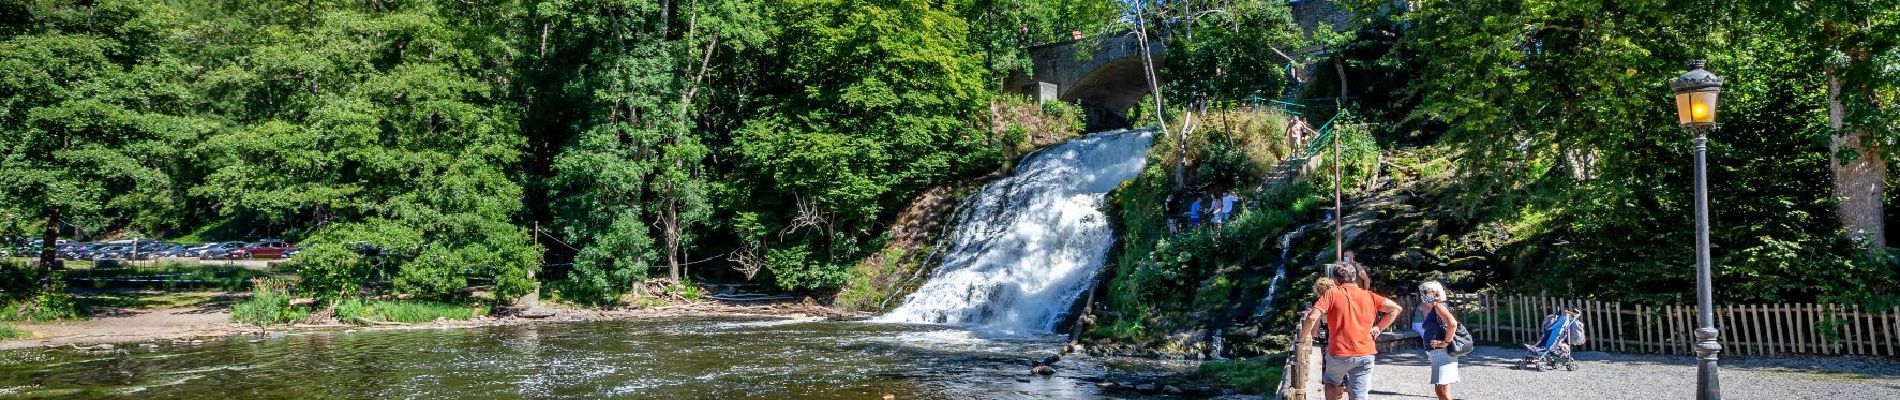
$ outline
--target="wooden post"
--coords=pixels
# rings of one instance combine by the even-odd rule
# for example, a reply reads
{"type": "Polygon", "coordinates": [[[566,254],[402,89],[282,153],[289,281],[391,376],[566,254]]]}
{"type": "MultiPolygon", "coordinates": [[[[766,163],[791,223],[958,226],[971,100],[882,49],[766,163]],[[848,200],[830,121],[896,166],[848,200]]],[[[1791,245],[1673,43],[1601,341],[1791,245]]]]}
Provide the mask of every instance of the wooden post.
{"type": "Polygon", "coordinates": [[[1759,322],[1759,309],[1753,305],[1741,305],[1745,322],[1748,326],[1748,334],[1755,355],[1760,356],[1766,354],[1764,346],[1767,344],[1766,337],[1762,334],[1759,322]]]}
{"type": "Polygon", "coordinates": [[[1793,352],[1806,352],[1805,338],[1802,334],[1794,308],[1798,304],[1790,304],[1784,303],[1782,306],[1782,317],[1788,326],[1787,331],[1792,340],[1790,344],[1792,345],[1793,352]]]}
{"type": "Polygon", "coordinates": [[[1833,304],[1816,304],[1816,316],[1814,324],[1816,332],[1816,336],[1820,338],[1823,345],[1823,354],[1836,354],[1835,339],[1829,333],[1823,330],[1821,322],[1833,311],[1833,304]]]}
{"type": "Polygon", "coordinates": [[[1637,344],[1638,352],[1647,354],[1650,350],[1649,345],[1649,325],[1647,322],[1647,306],[1640,303],[1636,305],[1636,316],[1635,320],[1638,340],[1637,344]]]}
{"type": "Polygon", "coordinates": [[[1762,304],[1756,304],[1750,306],[1752,313],[1758,342],[1763,351],[1762,355],[1771,356],[1776,353],[1775,347],[1778,342],[1773,334],[1773,327],[1772,323],[1766,320],[1767,306],[1762,304]]]}
{"type": "Polygon", "coordinates": [[[1823,335],[1820,328],[1820,320],[1821,316],[1819,303],[1811,303],[1803,307],[1806,312],[1805,324],[1808,330],[1808,334],[1812,341],[1815,354],[1828,354],[1830,353],[1826,335],[1823,335]]]}
{"type": "Polygon", "coordinates": [[[1669,349],[1666,354],[1674,355],[1678,354],[1680,349],[1676,348],[1680,345],[1676,336],[1677,331],[1676,327],[1677,323],[1676,313],[1678,306],[1672,305],[1664,306],[1665,312],[1663,331],[1663,343],[1669,347],[1669,349]]]}
{"type": "Polygon", "coordinates": [[[1785,353],[1786,339],[1781,333],[1780,326],[1775,317],[1775,304],[1770,303],[1761,305],[1761,309],[1763,314],[1765,331],[1768,338],[1770,356],[1778,356],[1785,353]]]}
{"type": "Polygon", "coordinates": [[[1869,336],[1866,329],[1863,325],[1864,320],[1860,305],[1856,304],[1852,306],[1850,314],[1848,314],[1849,324],[1853,329],[1853,335],[1850,336],[1850,344],[1854,350],[1854,354],[1869,354],[1865,345],[1869,336]]]}
{"type": "MultiPolygon", "coordinates": [[[[1624,313],[1620,302],[1614,302],[1612,306],[1616,310],[1615,319],[1619,331],[1627,332],[1623,322],[1624,313]]],[[[1618,350],[1622,352],[1629,352],[1631,348],[1628,343],[1629,339],[1636,336],[1632,334],[1619,342],[1618,346],[1618,350]]]]}
{"type": "Polygon", "coordinates": [[[1894,334],[1900,334],[1900,326],[1894,325],[1894,315],[1900,315],[1900,307],[1890,307],[1887,310],[1887,356],[1900,356],[1894,349],[1894,334]]]}
{"type": "Polygon", "coordinates": [[[1894,334],[1900,334],[1895,330],[1900,330],[1900,326],[1894,325],[1894,315],[1900,315],[1900,307],[1890,307],[1887,310],[1887,356],[1900,356],[1894,349],[1894,334]]]}

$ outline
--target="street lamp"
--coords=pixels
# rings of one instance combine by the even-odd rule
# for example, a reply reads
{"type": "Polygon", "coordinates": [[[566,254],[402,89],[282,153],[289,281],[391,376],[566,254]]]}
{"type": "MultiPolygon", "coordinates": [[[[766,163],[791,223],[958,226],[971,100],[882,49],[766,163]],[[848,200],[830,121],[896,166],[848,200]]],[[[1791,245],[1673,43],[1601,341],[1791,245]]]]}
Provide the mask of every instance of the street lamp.
{"type": "Polygon", "coordinates": [[[1706,60],[1694,60],[1687,63],[1690,70],[1673,81],[1670,85],[1675,94],[1680,126],[1694,134],[1693,145],[1695,156],[1695,194],[1697,293],[1699,326],[1695,333],[1697,341],[1695,347],[1698,360],[1697,400],[1719,400],[1721,396],[1716,362],[1722,346],[1715,341],[1718,335],[1712,311],[1712,301],[1706,166],[1707,133],[1719,125],[1715,121],[1719,93],[1724,79],[1705,70],[1706,60]]]}

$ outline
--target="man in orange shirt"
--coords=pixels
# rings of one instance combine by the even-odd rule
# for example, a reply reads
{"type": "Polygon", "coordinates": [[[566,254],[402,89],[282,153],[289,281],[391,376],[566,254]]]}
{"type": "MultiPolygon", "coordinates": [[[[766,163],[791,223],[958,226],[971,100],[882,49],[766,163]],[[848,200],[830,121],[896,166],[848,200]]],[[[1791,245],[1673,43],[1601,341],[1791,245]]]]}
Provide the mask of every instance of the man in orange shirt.
{"type": "Polygon", "coordinates": [[[1329,331],[1323,366],[1322,380],[1328,400],[1338,400],[1349,390],[1353,400],[1369,400],[1370,375],[1376,354],[1376,337],[1393,323],[1401,308],[1396,302],[1360,287],[1360,266],[1350,261],[1330,266],[1327,274],[1339,284],[1315,302],[1302,326],[1302,333],[1311,336],[1322,315],[1329,331]]]}

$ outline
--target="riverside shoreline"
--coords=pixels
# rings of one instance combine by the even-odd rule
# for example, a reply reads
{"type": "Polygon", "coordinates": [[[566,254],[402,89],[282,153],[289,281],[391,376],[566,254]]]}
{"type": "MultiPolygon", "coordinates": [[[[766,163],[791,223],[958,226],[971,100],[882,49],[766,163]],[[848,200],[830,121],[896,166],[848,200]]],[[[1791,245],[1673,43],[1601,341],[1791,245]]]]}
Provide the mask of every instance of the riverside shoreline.
{"type": "Polygon", "coordinates": [[[297,324],[261,327],[231,321],[230,310],[194,307],[124,310],[84,320],[66,321],[11,323],[14,327],[32,332],[34,337],[0,341],[0,351],[34,348],[71,348],[76,349],[111,348],[123,345],[194,344],[213,339],[275,336],[373,330],[450,329],[513,325],[542,324],[711,316],[763,317],[820,320],[858,318],[869,314],[797,301],[733,304],[711,301],[701,301],[638,309],[593,309],[548,307],[553,315],[537,318],[513,316],[486,316],[464,320],[442,320],[426,323],[382,323],[370,325],[334,324],[297,324]]]}

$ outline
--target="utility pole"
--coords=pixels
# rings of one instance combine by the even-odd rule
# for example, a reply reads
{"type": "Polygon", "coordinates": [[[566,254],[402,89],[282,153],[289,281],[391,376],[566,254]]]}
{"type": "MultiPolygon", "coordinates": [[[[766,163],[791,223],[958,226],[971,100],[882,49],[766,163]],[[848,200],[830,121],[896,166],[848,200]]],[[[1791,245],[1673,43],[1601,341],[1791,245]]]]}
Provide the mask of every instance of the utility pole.
{"type": "Polygon", "coordinates": [[[1334,186],[1333,190],[1335,203],[1334,211],[1335,235],[1335,249],[1336,263],[1343,262],[1343,224],[1342,215],[1341,176],[1339,138],[1337,124],[1332,124],[1335,128],[1332,133],[1333,173],[1334,186]]]}

